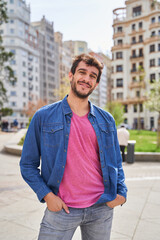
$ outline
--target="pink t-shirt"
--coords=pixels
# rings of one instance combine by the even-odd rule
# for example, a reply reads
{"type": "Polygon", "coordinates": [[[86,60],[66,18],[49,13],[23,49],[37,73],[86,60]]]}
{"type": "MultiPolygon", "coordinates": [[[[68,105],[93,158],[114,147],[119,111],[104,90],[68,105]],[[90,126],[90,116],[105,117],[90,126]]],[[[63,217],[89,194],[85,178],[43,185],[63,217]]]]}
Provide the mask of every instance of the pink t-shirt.
{"type": "Polygon", "coordinates": [[[67,154],[67,160],[63,177],[62,182],[61,182],[58,195],[69,207],[79,208],[83,208],[88,207],[92,205],[97,202],[97,201],[104,192],[104,187],[99,157],[99,149],[95,132],[93,128],[88,119],[88,114],[79,118],[74,112],[71,121],[71,125],[69,139],[67,154]]]}

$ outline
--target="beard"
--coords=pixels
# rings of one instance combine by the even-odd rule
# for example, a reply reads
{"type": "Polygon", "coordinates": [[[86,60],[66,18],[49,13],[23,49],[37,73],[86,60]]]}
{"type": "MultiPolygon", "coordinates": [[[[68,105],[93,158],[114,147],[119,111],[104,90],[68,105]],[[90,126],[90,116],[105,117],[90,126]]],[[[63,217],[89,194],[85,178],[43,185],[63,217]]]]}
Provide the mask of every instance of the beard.
{"type": "MultiPolygon", "coordinates": [[[[75,79],[74,81],[74,77],[73,76],[71,83],[70,81],[71,87],[71,88],[74,94],[78,97],[82,99],[85,99],[86,98],[92,93],[96,86],[96,83],[94,87],[93,86],[92,88],[90,84],[87,85],[91,88],[90,89],[88,92],[89,93],[83,93],[77,90],[75,79]]],[[[86,82],[84,81],[78,81],[77,83],[82,82],[86,82]]]]}

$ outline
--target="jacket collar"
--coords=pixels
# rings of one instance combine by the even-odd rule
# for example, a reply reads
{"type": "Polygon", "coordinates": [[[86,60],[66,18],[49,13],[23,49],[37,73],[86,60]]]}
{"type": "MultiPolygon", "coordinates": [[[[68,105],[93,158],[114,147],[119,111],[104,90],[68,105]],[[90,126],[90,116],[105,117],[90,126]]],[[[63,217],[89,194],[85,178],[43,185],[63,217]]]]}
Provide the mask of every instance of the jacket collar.
{"type": "MultiPolygon", "coordinates": [[[[68,103],[67,99],[68,95],[66,95],[62,101],[62,105],[63,111],[65,115],[72,114],[72,111],[68,103]]],[[[92,103],[90,102],[92,101],[89,101],[90,109],[89,115],[90,114],[94,116],[95,116],[94,109],[94,107],[92,103]]]]}

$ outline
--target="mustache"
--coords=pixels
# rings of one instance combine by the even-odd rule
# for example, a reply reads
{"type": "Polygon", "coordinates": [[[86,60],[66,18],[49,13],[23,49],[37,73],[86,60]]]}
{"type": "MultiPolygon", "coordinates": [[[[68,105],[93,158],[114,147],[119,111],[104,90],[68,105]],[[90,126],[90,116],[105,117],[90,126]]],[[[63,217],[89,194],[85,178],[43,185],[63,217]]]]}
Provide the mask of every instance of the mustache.
{"type": "Polygon", "coordinates": [[[88,83],[87,83],[83,80],[84,81],[79,81],[76,83],[84,83],[88,86],[90,87],[92,86],[88,83]]]}

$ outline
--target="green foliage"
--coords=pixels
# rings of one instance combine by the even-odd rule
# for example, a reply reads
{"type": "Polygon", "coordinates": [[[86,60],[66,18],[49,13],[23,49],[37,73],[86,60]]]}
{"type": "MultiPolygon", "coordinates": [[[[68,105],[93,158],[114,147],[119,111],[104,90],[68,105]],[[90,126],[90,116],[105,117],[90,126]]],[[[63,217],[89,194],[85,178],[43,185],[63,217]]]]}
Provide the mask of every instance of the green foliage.
{"type": "MultiPolygon", "coordinates": [[[[26,133],[20,140],[18,144],[18,145],[23,146],[26,135],[26,133]]],[[[29,121],[27,125],[27,129],[28,128],[32,119],[32,116],[31,118],[30,116],[29,121]]]]}
{"type": "MultiPolygon", "coordinates": [[[[15,76],[14,77],[14,72],[10,66],[9,65],[9,61],[13,59],[14,55],[12,52],[9,52],[5,51],[5,49],[2,44],[3,44],[3,40],[1,34],[0,36],[0,106],[2,107],[4,102],[8,101],[7,100],[7,97],[6,92],[7,92],[4,86],[4,82],[7,81],[11,82],[12,83],[16,81],[17,80],[15,76]]],[[[0,25],[1,25],[8,22],[7,9],[7,2],[0,0],[0,25]]]]}
{"type": "Polygon", "coordinates": [[[8,108],[1,108],[0,111],[0,115],[3,116],[7,116],[12,115],[13,111],[12,109],[8,108]]]}
{"type": "Polygon", "coordinates": [[[149,93],[148,95],[147,93],[147,100],[146,104],[145,104],[147,108],[151,111],[155,111],[158,112],[159,118],[158,116],[157,131],[157,146],[159,149],[160,145],[160,80],[157,82],[152,83],[151,87],[152,87],[149,93]]]}
{"type": "Polygon", "coordinates": [[[130,140],[136,140],[135,148],[135,152],[160,152],[160,148],[158,148],[156,142],[157,144],[157,133],[155,132],[144,130],[139,130],[141,131],[135,130],[129,130],[130,136],[130,140]]]}
{"type": "Polygon", "coordinates": [[[124,109],[123,105],[117,102],[110,102],[106,105],[105,110],[108,111],[113,116],[115,120],[116,126],[121,125],[119,124],[123,123],[124,119],[124,109]]]}

